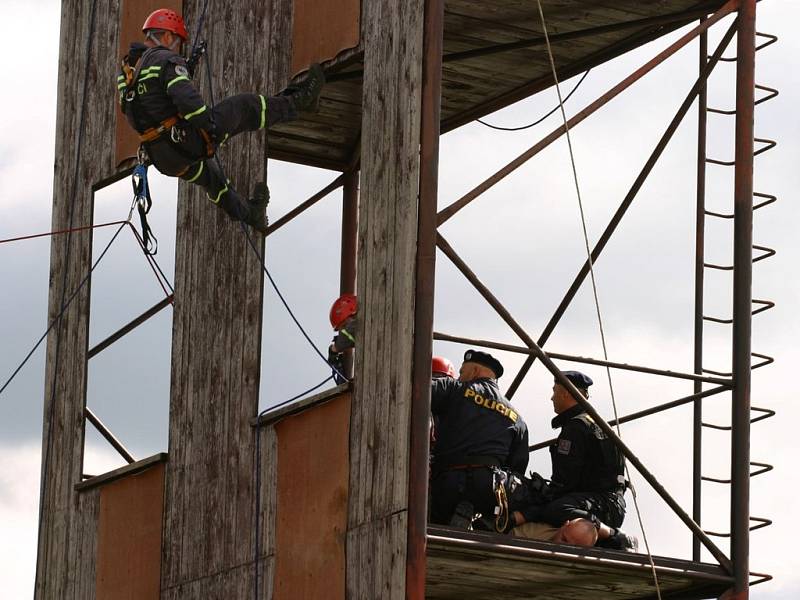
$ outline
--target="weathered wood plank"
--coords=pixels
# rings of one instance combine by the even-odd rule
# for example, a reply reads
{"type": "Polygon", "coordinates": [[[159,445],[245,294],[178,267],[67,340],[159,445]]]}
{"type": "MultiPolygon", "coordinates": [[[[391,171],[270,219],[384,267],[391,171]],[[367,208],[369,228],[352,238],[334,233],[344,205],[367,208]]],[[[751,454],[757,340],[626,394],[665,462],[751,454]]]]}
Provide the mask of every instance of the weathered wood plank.
{"type": "Polygon", "coordinates": [[[351,454],[348,536],[347,598],[402,598],[405,594],[405,565],[407,530],[408,460],[414,308],[421,80],[423,1],[415,0],[399,4],[370,2],[363,4],[364,82],[362,134],[361,195],[359,226],[358,294],[363,325],[357,351],[350,443],[351,454]]]}
{"type": "MultiPolygon", "coordinates": [[[[90,294],[88,285],[77,296],[57,327],[48,335],[45,378],[42,477],[44,482],[35,592],[38,598],[94,598],[94,562],[97,494],[78,495],[73,486],[81,480],[83,453],[90,294]]],[[[118,1],[98,2],[92,24],[92,2],[88,0],[67,0],[63,3],[61,24],[52,225],[53,230],[91,225],[93,209],[92,184],[113,173],[113,112],[115,99],[114,78],[119,5],[118,1]],[[92,44],[87,66],[87,42],[91,38],[92,44]],[[81,133],[83,138],[78,157],[78,138],[81,133]],[[84,123],[79,122],[84,111],[84,123]],[[87,94],[83,95],[85,81],[87,94]]],[[[91,265],[92,233],[86,232],[52,238],[48,318],[51,322],[61,312],[62,302],[77,288],[91,265]]]]}
{"type": "MultiPolygon", "coordinates": [[[[168,467],[162,573],[162,597],[245,597],[252,594],[255,504],[253,433],[250,422],[257,408],[260,361],[261,312],[263,286],[261,268],[238,224],[233,222],[205,199],[200,189],[182,185],[179,190],[178,235],[176,246],[176,300],[173,330],[173,371],[170,418],[170,462],[168,467]]],[[[284,42],[291,22],[291,1],[260,3],[238,0],[217,8],[206,22],[205,36],[209,43],[208,59],[214,80],[214,101],[241,91],[273,93],[285,85],[290,51],[284,42]]],[[[233,185],[244,195],[250,195],[254,184],[265,177],[264,133],[242,134],[228,143],[220,156],[233,185]]],[[[199,0],[186,6],[190,23],[204,4],[199,0]]],[[[262,560],[265,578],[271,578],[271,557],[262,560]]],[[[272,546],[271,542],[261,554],[266,557],[272,546]]]]}

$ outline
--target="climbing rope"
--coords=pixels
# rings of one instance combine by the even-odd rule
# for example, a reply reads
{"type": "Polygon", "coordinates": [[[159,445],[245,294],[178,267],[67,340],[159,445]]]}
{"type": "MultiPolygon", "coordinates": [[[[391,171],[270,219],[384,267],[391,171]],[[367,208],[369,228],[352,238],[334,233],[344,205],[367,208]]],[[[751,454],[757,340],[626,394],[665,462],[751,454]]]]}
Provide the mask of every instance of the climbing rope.
{"type": "Polygon", "coordinates": [[[62,317],[73,301],[81,290],[90,279],[93,272],[119,235],[125,226],[129,224],[128,221],[123,221],[115,233],[98,258],[76,288],[62,306],[61,310],[51,322],[45,331],[12,374],[0,388],[0,396],[10,384],[25,365],[48,334],[60,321],[62,317]]]}
{"type": "MultiPolygon", "coordinates": [[[[491,124],[480,119],[477,119],[477,122],[489,128],[501,131],[512,132],[524,130],[528,129],[540,124],[552,115],[559,110],[560,106],[557,105],[543,116],[530,124],[514,127],[504,127],[491,124]]],[[[583,73],[583,74],[572,90],[566,95],[563,102],[566,103],[581,85],[591,71],[590,69],[583,73]]]]}
{"type": "MultiPolygon", "coordinates": [[[[537,0],[538,11],[540,17],[551,69],[557,93],[569,151],[572,171],[576,192],[582,227],[585,249],[587,254],[594,301],[601,339],[604,360],[608,361],[607,345],[600,306],[598,293],[585,216],[575,158],[568,124],[553,54],[542,7],[541,0],[537,0]]],[[[649,561],[658,600],[662,599],[657,572],[642,518],[636,491],[632,483],[630,487],[638,520],[649,561]]],[[[622,436],[610,367],[606,364],[606,370],[618,438],[622,436]]],[[[631,481],[629,468],[626,461],[625,469],[627,480],[631,481]]]]}

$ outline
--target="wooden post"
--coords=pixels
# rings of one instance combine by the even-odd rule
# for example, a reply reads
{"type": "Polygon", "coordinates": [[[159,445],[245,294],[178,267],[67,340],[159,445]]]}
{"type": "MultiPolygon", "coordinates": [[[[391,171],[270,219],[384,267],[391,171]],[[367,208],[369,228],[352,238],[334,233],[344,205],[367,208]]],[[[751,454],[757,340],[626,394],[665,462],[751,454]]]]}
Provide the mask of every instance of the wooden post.
{"type": "MultiPolygon", "coordinates": [[[[180,184],[178,205],[169,440],[162,555],[162,598],[243,598],[252,596],[255,572],[253,566],[255,489],[252,417],[257,413],[260,368],[263,284],[261,267],[238,223],[233,223],[194,186],[180,184]]],[[[234,0],[223,7],[210,5],[202,35],[208,42],[215,101],[242,91],[275,93],[286,84],[291,53],[291,1],[281,0],[268,3],[234,0]]],[[[255,183],[264,179],[264,135],[248,133],[231,140],[220,154],[231,182],[243,196],[249,196],[255,183]]],[[[204,2],[197,0],[185,5],[187,22],[196,23],[204,2]]],[[[262,581],[270,579],[272,557],[267,555],[259,564],[262,581]]],[[[206,101],[211,102],[204,68],[200,80],[206,101]]],[[[263,238],[249,230],[261,252],[264,248],[263,238]]],[[[263,544],[262,548],[271,552],[272,544],[263,544]]]]}
{"type": "Polygon", "coordinates": [[[359,224],[358,291],[362,328],[357,350],[350,441],[350,496],[347,542],[347,599],[405,598],[406,558],[408,517],[409,443],[413,350],[416,247],[417,240],[423,8],[423,0],[409,0],[401,3],[374,1],[362,3],[363,34],[365,53],[362,130],[361,193],[359,224]]]}
{"type": "MultiPolygon", "coordinates": [[[[84,437],[84,411],[86,392],[90,286],[86,284],[48,337],[46,358],[40,511],[35,592],[35,598],[94,598],[94,577],[95,530],[99,502],[97,493],[78,494],[73,486],[81,481],[84,437]]],[[[93,214],[93,185],[114,173],[114,87],[118,2],[66,0],[62,3],[52,226],[53,230],[92,225],[93,214]],[[84,84],[87,71],[89,75],[88,86],[84,84]]],[[[48,318],[51,323],[61,311],[65,299],[75,291],[89,271],[92,252],[92,230],[52,237],[48,318]]]]}

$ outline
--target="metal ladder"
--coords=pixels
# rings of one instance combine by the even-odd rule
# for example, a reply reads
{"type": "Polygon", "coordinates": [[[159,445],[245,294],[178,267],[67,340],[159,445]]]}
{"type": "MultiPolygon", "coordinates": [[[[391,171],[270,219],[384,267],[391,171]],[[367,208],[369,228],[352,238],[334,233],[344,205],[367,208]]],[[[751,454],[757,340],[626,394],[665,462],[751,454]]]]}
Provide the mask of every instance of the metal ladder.
{"type": "MultiPolygon", "coordinates": [[[[755,137],[753,157],[767,152],[778,144],[775,140],[755,137]]],[[[776,415],[775,411],[763,407],[751,406],[751,425],[776,415]]],[[[776,196],[766,193],[754,192],[754,212],[776,202],[776,196]]],[[[757,263],[775,255],[776,251],[770,247],[753,244],[754,256],[752,262],[757,263]]],[[[756,90],[765,93],[755,100],[755,105],[760,105],[778,96],[778,90],[767,86],[755,84],[756,90]]],[[[774,308],[775,304],[772,300],[753,298],[752,317],[774,308]]],[[[751,356],[759,361],[751,365],[751,371],[774,363],[773,357],[752,351],[751,356]]],[[[773,470],[773,465],[763,462],[751,461],[751,478],[773,470]]],[[[710,211],[703,207],[703,228],[705,227],[705,217],[731,221],[735,214],[710,211]]],[[[706,163],[730,168],[735,165],[735,160],[729,161],[712,158],[705,155],[705,146],[703,143],[703,156],[699,159],[706,163]]],[[[757,32],[756,37],[766,40],[756,46],[756,52],[760,51],[778,41],[775,35],[757,32]]],[[[731,325],[734,320],[705,314],[700,304],[702,322],[731,325]]],[[[702,350],[700,350],[700,363],[696,363],[701,373],[732,378],[734,373],[714,370],[702,366],[702,350]]],[[[750,532],[772,525],[769,518],[750,516],[751,525],[750,532]]],[[[734,266],[705,262],[703,249],[703,269],[733,272],[734,266]]],[[[703,100],[699,110],[726,116],[735,115],[737,111],[706,107],[703,100]]],[[[731,485],[732,479],[707,476],[700,474],[701,482],[731,485]]],[[[732,426],[720,425],[704,421],[701,413],[700,427],[724,431],[732,431],[732,426]]],[[[751,576],[756,577],[750,582],[751,586],[771,580],[773,576],[763,573],[750,572],[751,576]]],[[[704,530],[707,535],[722,538],[731,538],[731,532],[719,532],[704,530]]],[[[694,560],[699,560],[699,546],[695,544],[694,560]]],[[[719,61],[736,62],[736,57],[729,58],[723,57],[719,61]]],[[[701,119],[701,127],[706,128],[704,115],[701,119]]],[[[705,236],[703,229],[703,239],[699,243],[703,246],[705,236]]],[[[701,174],[705,182],[705,167],[701,174]]]]}

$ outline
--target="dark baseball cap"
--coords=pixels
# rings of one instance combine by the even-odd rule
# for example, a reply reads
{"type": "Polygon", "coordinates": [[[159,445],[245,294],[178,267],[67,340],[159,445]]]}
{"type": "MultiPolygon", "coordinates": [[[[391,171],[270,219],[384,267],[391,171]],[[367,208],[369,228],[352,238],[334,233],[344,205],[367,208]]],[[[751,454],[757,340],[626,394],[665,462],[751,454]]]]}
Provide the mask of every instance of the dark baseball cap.
{"type": "Polygon", "coordinates": [[[504,372],[503,366],[498,360],[488,353],[472,349],[470,349],[464,353],[464,362],[472,362],[486,367],[492,370],[495,374],[496,378],[500,378],[504,372]]]}

